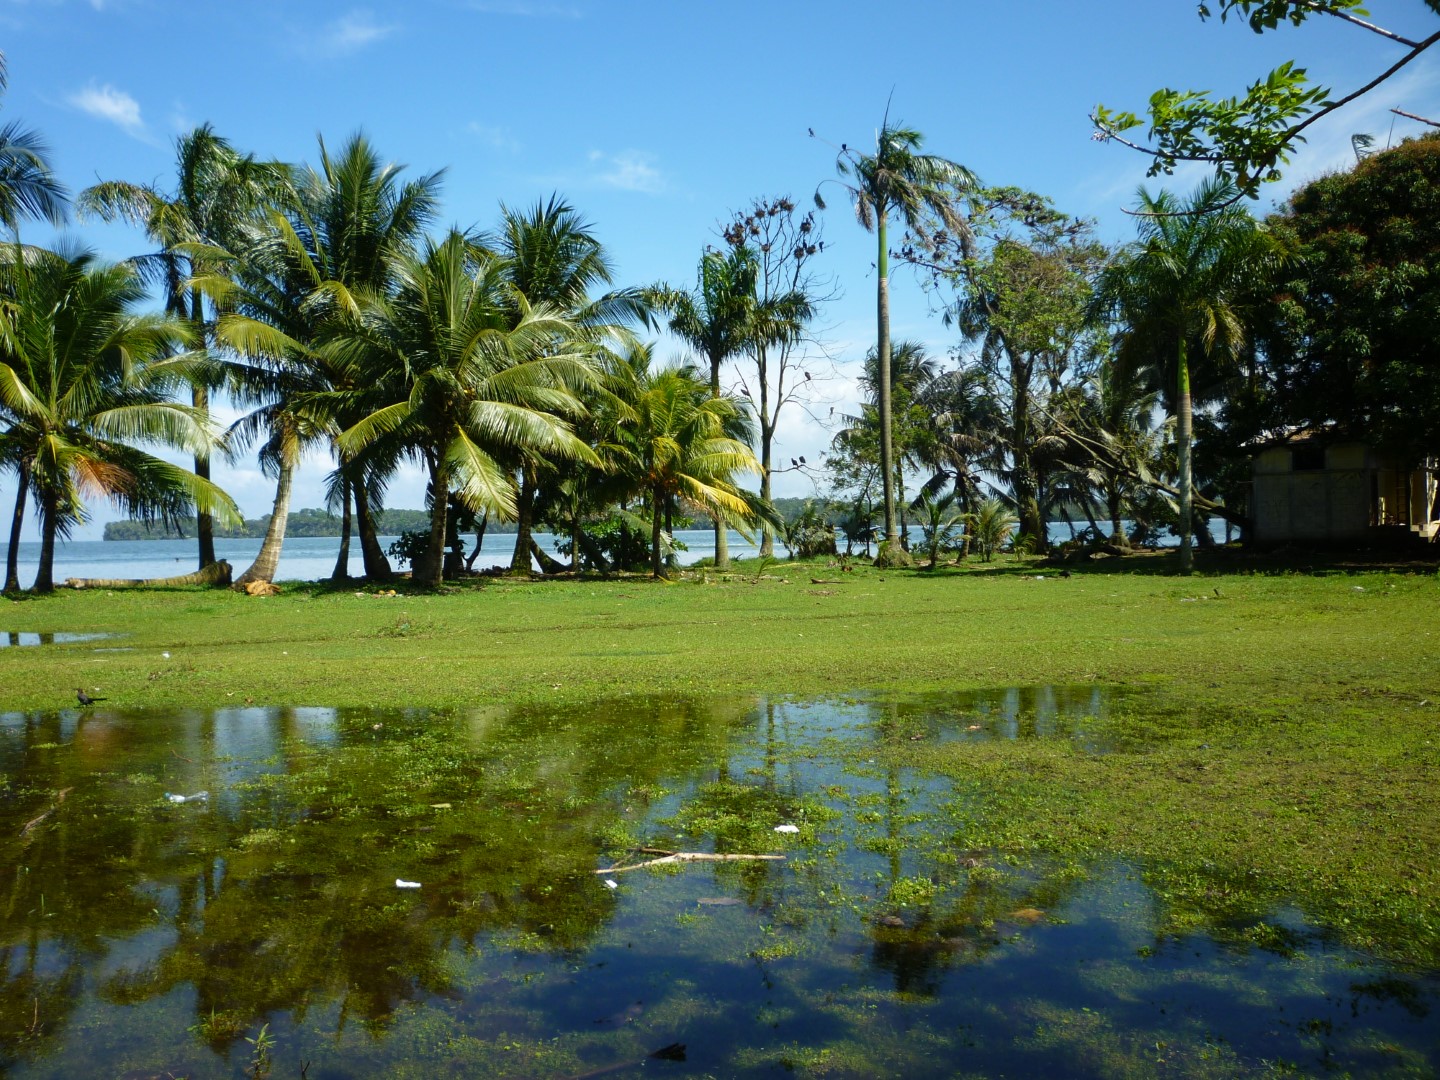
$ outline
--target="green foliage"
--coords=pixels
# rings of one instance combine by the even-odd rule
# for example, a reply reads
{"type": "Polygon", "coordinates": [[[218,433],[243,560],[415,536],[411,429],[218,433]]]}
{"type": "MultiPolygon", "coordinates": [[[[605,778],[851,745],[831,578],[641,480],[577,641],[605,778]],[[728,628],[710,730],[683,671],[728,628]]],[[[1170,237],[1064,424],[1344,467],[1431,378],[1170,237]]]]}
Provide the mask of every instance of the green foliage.
{"type": "MultiPolygon", "coordinates": [[[[1197,161],[1215,165],[1218,175],[1234,183],[1237,195],[1257,196],[1261,184],[1279,179],[1281,168],[1311,123],[1346,104],[1356,93],[1332,100],[1329,90],[1309,85],[1305,70],[1289,60],[1252,84],[1243,95],[1213,99],[1208,91],[1157,90],[1149,101],[1149,145],[1134,144],[1123,135],[1147,123],[1134,113],[1097,106],[1091,115],[1098,141],[1113,139],[1153,156],[1148,175],[1171,174],[1179,161],[1197,161]]],[[[1372,31],[1408,50],[1403,57],[1368,83],[1365,90],[1380,84],[1440,39],[1440,34],[1405,36],[1360,20],[1367,13],[1360,0],[1317,0],[1301,3],[1290,0],[1218,0],[1221,22],[1233,14],[1243,17],[1253,31],[1262,34],[1286,22],[1297,26],[1314,16],[1331,16],[1360,29],[1372,31]]],[[[1201,2],[1197,10],[1202,20],[1213,16],[1212,4],[1201,2]]],[[[1440,16],[1440,0],[1424,0],[1431,12],[1440,16]]]]}
{"type": "Polygon", "coordinates": [[[1001,549],[1009,539],[1018,521],[1008,506],[998,498],[984,500],[977,509],[966,516],[966,529],[972,539],[972,545],[981,555],[984,561],[989,562],[993,560],[995,553],[1001,549]]]}
{"type": "Polygon", "coordinates": [[[1265,283],[1257,302],[1262,312],[1259,328],[1271,394],[1263,426],[1334,430],[1369,442],[1414,462],[1434,453],[1440,442],[1440,376],[1433,349],[1440,327],[1440,134],[1431,134],[1369,157],[1349,171],[1319,179],[1294,194],[1286,211],[1270,219],[1271,226],[1297,249],[1297,258],[1265,283]]]}
{"type": "Polygon", "coordinates": [[[792,558],[809,559],[822,555],[836,555],[835,531],[825,512],[825,508],[808,499],[799,514],[787,522],[784,529],[784,543],[792,558]]]}

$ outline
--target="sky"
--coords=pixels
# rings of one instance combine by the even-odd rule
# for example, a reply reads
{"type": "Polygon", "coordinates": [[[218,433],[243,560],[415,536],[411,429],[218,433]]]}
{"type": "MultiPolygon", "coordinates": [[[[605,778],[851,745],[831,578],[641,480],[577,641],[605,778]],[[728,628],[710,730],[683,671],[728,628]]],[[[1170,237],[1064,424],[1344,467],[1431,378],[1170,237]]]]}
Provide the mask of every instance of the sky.
{"type": "MultiPolygon", "coordinates": [[[[413,0],[405,5],[255,0],[229,4],[134,0],[0,0],[0,40],[10,79],[0,122],[18,122],[44,136],[60,179],[74,192],[105,178],[173,188],[175,138],[205,121],[242,151],[292,161],[316,161],[319,138],[334,148],[360,130],[410,177],[445,169],[440,227],[492,226],[502,204],[523,209],[558,192],[587,219],[613,259],[619,284],[694,284],[697,261],[724,221],[756,198],[788,195],[803,207],[834,173],[837,146],[871,147],[883,115],[922,131],[927,151],[964,163],[987,184],[1021,186],[1050,197],[1063,212],[1094,220],[1102,240],[1132,239],[1135,223],[1123,213],[1141,183],[1187,193],[1204,175],[1194,167],[1148,181],[1146,157],[1093,139],[1088,114],[1097,103],[1138,112],[1160,86],[1236,94],[1281,62],[1294,59],[1319,84],[1347,94],[1390,66],[1403,50],[1375,34],[1325,17],[1257,36],[1241,22],[1200,21],[1194,0],[1034,0],[870,3],[730,0],[724,4],[614,0],[413,0]]],[[[859,364],[874,338],[875,240],[858,226],[840,187],[828,183],[819,269],[836,293],[816,322],[814,400],[781,415],[776,458],[819,461],[839,416],[856,410],[859,364]]],[[[1253,209],[1267,212],[1299,183],[1354,163],[1351,134],[1370,133],[1379,146],[1428,129],[1389,113],[1390,108],[1440,118],[1440,48],[1322,124],[1253,209]]],[[[962,346],[913,276],[892,270],[893,337],[917,339],[942,357],[962,346]]],[[[250,518],[269,512],[275,490],[252,456],[216,465],[215,477],[250,518]]],[[[73,222],[64,233],[115,261],[152,249],[144,234],[121,226],[73,222]]],[[[1371,21],[1415,38],[1435,31],[1436,17],[1421,0],[1372,0],[1371,21]]],[[[292,507],[320,506],[329,459],[308,457],[297,480],[292,507]]],[[[412,468],[392,484],[387,504],[419,509],[425,480],[412,468]]],[[[815,481],[795,471],[775,477],[776,495],[814,495],[815,481]]],[[[76,539],[96,539],[115,508],[96,501],[76,539]]],[[[22,239],[44,245],[57,239],[48,227],[26,224],[22,239]]],[[[13,506],[14,478],[0,475],[0,507],[13,506]]],[[[683,346],[662,338],[661,358],[681,358],[683,346]]],[[[36,539],[33,512],[24,536],[36,539]]]]}

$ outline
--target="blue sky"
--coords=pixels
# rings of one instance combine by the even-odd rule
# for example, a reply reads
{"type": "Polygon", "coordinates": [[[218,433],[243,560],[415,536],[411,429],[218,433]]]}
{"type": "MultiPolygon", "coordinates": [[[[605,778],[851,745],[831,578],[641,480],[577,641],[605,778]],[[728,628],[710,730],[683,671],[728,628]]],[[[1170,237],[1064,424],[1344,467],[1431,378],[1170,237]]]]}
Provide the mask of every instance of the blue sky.
{"type": "MultiPolygon", "coordinates": [[[[1393,62],[1401,50],[1370,33],[1324,18],[1259,37],[1237,22],[1199,21],[1194,0],[1039,0],[804,4],[796,2],[664,3],[591,0],[415,0],[403,6],[328,2],[173,3],[166,0],[0,0],[0,41],[11,70],[3,117],[43,133],[63,181],[75,191],[101,178],[149,182],[170,190],[175,136],[206,120],[243,151],[290,160],[315,160],[318,135],[334,146],[362,128],[384,155],[419,173],[446,168],[443,224],[489,226],[501,202],[524,207],[558,190],[588,218],[611,253],[622,283],[692,282],[698,257],[723,220],[757,196],[789,194],[802,204],[833,171],[833,144],[870,145],[889,98],[892,116],[926,133],[926,149],[970,165],[986,183],[1022,185],[1049,196],[1068,213],[1096,219],[1102,237],[1125,241],[1133,227],[1121,210],[1143,181],[1147,161],[1128,149],[1092,142],[1087,113],[1096,102],[1138,110],[1160,85],[1235,93],[1283,60],[1296,59],[1322,84],[1347,93],[1393,62]]],[[[810,413],[795,409],[781,425],[779,457],[819,457],[829,439],[828,417],[854,409],[857,365],[874,333],[873,239],[858,229],[838,188],[829,188],[823,266],[841,294],[822,315],[824,345],[813,366],[830,372],[810,413]]],[[[1353,162],[1350,134],[1368,132],[1380,143],[1424,130],[1389,108],[1440,117],[1440,55],[1428,55],[1323,126],[1259,205],[1264,210],[1299,181],[1353,162]]],[[[894,336],[921,339],[942,355],[957,345],[911,277],[895,272],[894,336]]],[[[250,517],[269,511],[274,488],[251,460],[218,467],[217,477],[250,517]]],[[[1373,0],[1372,20],[1416,37],[1432,32],[1437,21],[1420,0],[1373,0]]],[[[86,224],[69,232],[113,259],[148,250],[143,236],[122,227],[86,224]]],[[[293,506],[320,506],[319,482],[330,463],[319,457],[306,461],[293,506]]],[[[419,507],[424,483],[412,472],[391,488],[391,505],[419,507]]],[[[97,503],[79,538],[94,538],[114,509],[97,503]]],[[[793,474],[777,481],[777,494],[810,495],[813,485],[793,474]]],[[[0,506],[12,506],[13,479],[0,477],[0,506]]],[[[1191,170],[1166,183],[1187,191],[1200,176],[1191,170]]],[[[27,225],[25,240],[47,243],[49,230],[27,225]]]]}

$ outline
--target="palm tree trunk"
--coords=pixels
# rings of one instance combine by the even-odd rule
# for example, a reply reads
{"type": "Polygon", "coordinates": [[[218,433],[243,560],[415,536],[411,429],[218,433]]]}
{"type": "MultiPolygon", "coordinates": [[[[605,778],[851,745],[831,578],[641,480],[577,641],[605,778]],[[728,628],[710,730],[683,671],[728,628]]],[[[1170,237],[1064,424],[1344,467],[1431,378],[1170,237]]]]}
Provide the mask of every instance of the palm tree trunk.
{"type": "Polygon", "coordinates": [[[432,503],[431,526],[424,566],[418,569],[424,571],[415,575],[422,578],[421,584],[437,589],[443,585],[444,556],[447,527],[448,497],[448,469],[442,452],[435,456],[431,468],[431,483],[432,503]]]}
{"type": "Polygon", "coordinates": [[[293,476],[293,467],[287,462],[280,465],[277,492],[270,521],[258,555],[250,567],[234,582],[241,587],[252,582],[272,583],[277,569],[286,529],[293,476]]]}
{"type": "Polygon", "coordinates": [[[28,461],[22,460],[19,466],[16,503],[13,514],[7,553],[6,572],[3,592],[8,593],[18,592],[20,588],[18,573],[18,550],[21,534],[30,473],[28,461]]]}
{"type": "Polygon", "coordinates": [[[342,480],[342,529],[337,560],[330,579],[334,582],[348,582],[348,561],[352,526],[350,481],[342,480]]]}
{"type": "Polygon", "coordinates": [[[899,546],[896,522],[892,470],[893,466],[891,380],[891,356],[888,275],[887,227],[885,208],[881,205],[877,210],[878,251],[877,256],[877,323],[878,415],[880,430],[880,469],[883,489],[885,538],[891,551],[898,551],[899,546]]]}
{"type": "Polygon", "coordinates": [[[1192,428],[1192,405],[1186,341],[1181,337],[1177,355],[1178,384],[1177,391],[1177,457],[1178,467],[1180,544],[1179,573],[1188,574],[1193,571],[1193,498],[1191,452],[1192,428]]]}
{"type": "Polygon", "coordinates": [[[534,500],[536,487],[531,468],[527,465],[522,467],[521,488],[517,502],[517,538],[509,572],[511,576],[528,577],[532,572],[532,557],[530,547],[532,533],[534,500]]]}
{"type": "MultiPolygon", "coordinates": [[[[199,570],[216,562],[213,516],[207,512],[197,511],[196,520],[199,570]]],[[[208,415],[208,389],[201,385],[195,385],[192,390],[192,405],[201,416],[208,415]]],[[[206,481],[211,480],[211,468],[208,456],[202,458],[197,456],[194,460],[194,471],[197,476],[206,481]]]]}
{"type": "MultiPolygon", "coordinates": [[[[722,511],[716,509],[712,511],[714,518],[714,563],[717,571],[724,571],[730,569],[730,558],[728,550],[728,527],[722,511]]],[[[713,353],[710,357],[710,375],[712,398],[721,397],[720,376],[721,358],[713,353]]],[[[766,540],[762,542],[761,554],[767,554],[764,544],[769,542],[767,532],[766,540]]],[[[767,474],[762,470],[762,478],[767,474]]]]}
{"type": "Polygon", "coordinates": [[[661,556],[661,537],[663,517],[662,505],[663,499],[661,488],[657,485],[653,490],[651,510],[652,516],[652,576],[657,579],[665,578],[664,569],[661,556]]]}
{"type": "Polygon", "coordinates": [[[35,593],[53,593],[53,566],[56,535],[58,530],[58,513],[59,501],[54,492],[48,490],[42,493],[40,504],[41,547],[36,578],[32,588],[35,593]]]}
{"type": "Polygon", "coordinates": [[[393,580],[394,572],[379,544],[377,532],[378,526],[375,516],[371,511],[363,480],[354,486],[355,521],[360,543],[365,577],[373,583],[393,580]]]}
{"type": "Polygon", "coordinates": [[[1118,488],[1111,488],[1107,493],[1107,501],[1112,529],[1111,542],[1117,546],[1124,548],[1129,548],[1129,540],[1124,528],[1121,512],[1121,496],[1118,488]]]}

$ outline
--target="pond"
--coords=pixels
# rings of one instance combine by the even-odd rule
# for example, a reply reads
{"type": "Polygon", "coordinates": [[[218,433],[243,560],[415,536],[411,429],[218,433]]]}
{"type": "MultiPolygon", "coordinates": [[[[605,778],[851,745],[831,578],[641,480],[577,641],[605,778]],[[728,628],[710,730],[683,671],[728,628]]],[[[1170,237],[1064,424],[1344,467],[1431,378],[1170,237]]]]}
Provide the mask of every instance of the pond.
{"type": "Polygon", "coordinates": [[[1052,687],[923,700],[611,702],[568,713],[485,707],[461,713],[238,708],[158,714],[112,709],[0,715],[0,831],[9,878],[0,930],[0,1072],[9,1077],[360,1077],[828,1076],[1237,1076],[1285,1072],[1412,1076],[1440,1071],[1436,1018],[1440,978],[1344,950],[1292,909],[1257,912],[1242,924],[1169,934],[1142,867],[1111,859],[1081,866],[963,844],[964,792],[874,751],[894,740],[1062,739],[1098,755],[1110,751],[1104,719],[1113,699],[1089,687],[1052,687]],[[675,852],[780,858],[644,863],[675,852]]]}

